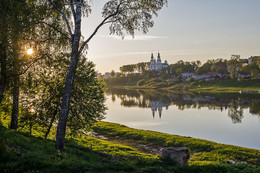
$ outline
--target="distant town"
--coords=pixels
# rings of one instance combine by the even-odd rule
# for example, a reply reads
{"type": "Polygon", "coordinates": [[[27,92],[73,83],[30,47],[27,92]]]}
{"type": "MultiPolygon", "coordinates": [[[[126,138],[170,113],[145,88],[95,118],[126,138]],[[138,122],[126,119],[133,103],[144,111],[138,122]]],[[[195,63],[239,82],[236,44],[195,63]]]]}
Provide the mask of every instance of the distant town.
{"type": "Polygon", "coordinates": [[[173,81],[179,80],[184,81],[202,80],[207,81],[217,80],[224,79],[236,79],[240,80],[245,79],[260,79],[260,69],[259,71],[260,64],[260,56],[252,56],[245,59],[241,59],[239,55],[231,55],[231,58],[229,60],[218,58],[220,59],[215,59],[209,60],[203,64],[199,61],[192,61],[192,62],[180,60],[174,64],[168,64],[167,60],[162,61],[160,53],[159,52],[156,59],[152,53],[150,58],[150,62],[140,62],[136,64],[125,65],[120,68],[120,72],[116,72],[113,70],[104,74],[98,73],[97,76],[106,80],[112,78],[120,77],[124,77],[128,76],[132,74],[149,74],[153,76],[156,76],[161,79],[170,79],[173,81]]]}

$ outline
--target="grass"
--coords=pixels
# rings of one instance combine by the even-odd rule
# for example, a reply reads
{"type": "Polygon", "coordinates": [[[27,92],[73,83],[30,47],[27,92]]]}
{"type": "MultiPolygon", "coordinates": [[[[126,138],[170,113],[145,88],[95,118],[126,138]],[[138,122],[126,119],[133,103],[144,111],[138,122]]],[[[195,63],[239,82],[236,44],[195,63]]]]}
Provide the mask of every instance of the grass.
{"type": "Polygon", "coordinates": [[[94,127],[94,131],[95,131],[104,135],[112,135],[118,138],[133,139],[138,142],[143,144],[150,145],[158,145],[162,147],[170,147],[187,146],[193,155],[189,162],[190,165],[200,165],[217,164],[221,164],[229,162],[243,163],[244,162],[251,165],[260,166],[260,151],[258,150],[229,145],[221,144],[205,140],[186,137],[176,135],[172,135],[163,133],[146,130],[133,129],[120,124],[103,122],[98,122],[94,127]]]}
{"type": "Polygon", "coordinates": [[[38,137],[34,137],[24,133],[20,133],[5,129],[4,127],[0,127],[1,135],[0,139],[1,149],[0,168],[1,172],[114,172],[121,171],[125,172],[134,171],[140,172],[142,168],[148,169],[155,164],[161,164],[158,161],[158,157],[150,154],[142,153],[133,148],[90,137],[85,136],[79,139],[77,138],[72,138],[66,141],[65,152],[61,153],[57,152],[54,146],[55,142],[51,140],[44,140],[38,137]]]}
{"type": "Polygon", "coordinates": [[[123,88],[140,89],[160,89],[169,90],[186,91],[207,92],[239,92],[240,90],[247,91],[260,91],[260,81],[259,79],[253,80],[243,80],[239,81],[235,80],[223,80],[207,81],[209,82],[204,81],[184,82],[176,82],[164,81],[153,79],[145,81],[141,86],[136,85],[136,86],[131,85],[127,86],[119,86],[123,88]]]}
{"type": "Polygon", "coordinates": [[[240,81],[234,80],[220,80],[218,81],[204,82],[192,88],[191,90],[196,91],[201,91],[220,92],[237,92],[241,90],[248,91],[259,91],[260,89],[260,80],[244,80],[240,81]]]}
{"type": "MultiPolygon", "coordinates": [[[[211,152],[215,150],[213,143],[205,140],[199,141],[190,139],[186,141],[192,152],[206,150],[206,152],[194,154],[190,166],[181,167],[173,161],[160,159],[159,155],[154,155],[138,151],[136,148],[130,147],[122,144],[87,136],[83,136],[75,138],[67,138],[65,146],[65,152],[61,153],[54,148],[55,141],[51,140],[45,140],[39,137],[32,136],[26,133],[9,130],[0,125],[0,168],[1,172],[73,172],[180,172],[194,173],[207,172],[244,172],[248,173],[255,172],[259,172],[260,168],[256,159],[259,155],[259,151],[236,147],[231,151],[223,149],[218,151],[214,156],[211,152]],[[226,154],[234,156],[238,156],[251,158],[251,165],[240,163],[234,165],[228,162],[224,163],[219,162],[220,159],[227,160],[226,154]],[[220,157],[220,153],[222,153],[221,158],[220,157]],[[215,157],[210,159],[208,157],[215,157]],[[237,152],[238,148],[240,153],[237,152]]],[[[101,122],[96,124],[95,129],[115,135],[119,135],[122,140],[125,138],[135,138],[136,142],[142,141],[149,143],[159,144],[163,143],[163,139],[166,139],[167,135],[149,131],[144,131],[132,129],[124,126],[112,123],[101,122]]],[[[173,138],[176,138],[175,143],[183,145],[182,141],[175,136],[169,137],[165,141],[167,146],[171,146],[173,138]]]]}

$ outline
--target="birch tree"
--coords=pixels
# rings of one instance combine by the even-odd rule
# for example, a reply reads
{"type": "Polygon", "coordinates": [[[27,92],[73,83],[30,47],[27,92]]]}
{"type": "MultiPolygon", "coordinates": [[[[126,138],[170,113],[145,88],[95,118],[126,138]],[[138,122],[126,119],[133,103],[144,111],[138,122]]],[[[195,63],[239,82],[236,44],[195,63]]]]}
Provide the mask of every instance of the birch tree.
{"type": "Polygon", "coordinates": [[[64,91],[62,100],[56,137],[56,148],[60,151],[64,151],[64,144],[66,129],[67,118],[69,110],[71,92],[73,88],[73,84],[78,62],[81,54],[86,48],[86,46],[96,34],[101,27],[105,25],[109,25],[110,34],[115,34],[119,35],[123,37],[126,33],[134,36],[135,31],[140,31],[144,33],[148,32],[149,28],[153,27],[154,23],[152,19],[153,15],[157,15],[157,13],[163,6],[167,4],[167,0],[110,0],[105,3],[102,12],[103,19],[96,27],[92,33],[88,36],[86,40],[82,40],[81,33],[81,21],[84,14],[88,15],[91,12],[90,1],[86,0],[67,0],[68,4],[62,9],[57,6],[53,0],[49,0],[49,2],[62,16],[66,23],[67,29],[67,34],[71,44],[71,54],[70,65],[67,73],[64,91]],[[71,14],[73,19],[73,26],[70,22],[70,19],[64,11],[63,9],[67,9],[70,8],[71,14]]]}
{"type": "MultiPolygon", "coordinates": [[[[21,92],[20,88],[27,71],[41,59],[48,58],[47,54],[52,55],[51,52],[58,49],[64,51],[66,47],[68,40],[63,39],[65,36],[61,34],[64,27],[62,18],[56,18],[58,12],[48,7],[48,2],[42,2],[38,0],[20,0],[18,1],[2,0],[0,2],[0,60],[1,67],[0,80],[0,105],[4,97],[8,100],[8,90],[12,90],[12,99],[13,103],[12,110],[11,123],[10,128],[16,130],[18,126],[20,99],[21,92]],[[28,55],[25,50],[29,48],[37,53],[32,55],[28,55]]],[[[26,88],[27,91],[30,88],[26,88]]]]}

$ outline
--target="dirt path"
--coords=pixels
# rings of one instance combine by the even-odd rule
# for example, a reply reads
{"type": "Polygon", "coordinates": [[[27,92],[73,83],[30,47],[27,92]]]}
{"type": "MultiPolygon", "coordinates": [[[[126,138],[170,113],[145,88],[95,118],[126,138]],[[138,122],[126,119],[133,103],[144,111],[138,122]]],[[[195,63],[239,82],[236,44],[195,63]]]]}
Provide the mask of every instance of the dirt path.
{"type": "Polygon", "coordinates": [[[156,145],[149,145],[145,144],[140,141],[131,139],[119,138],[111,135],[105,134],[94,132],[93,132],[89,135],[96,138],[110,141],[116,143],[128,146],[136,149],[140,151],[141,152],[152,154],[156,155],[161,153],[162,146],[156,145]]]}

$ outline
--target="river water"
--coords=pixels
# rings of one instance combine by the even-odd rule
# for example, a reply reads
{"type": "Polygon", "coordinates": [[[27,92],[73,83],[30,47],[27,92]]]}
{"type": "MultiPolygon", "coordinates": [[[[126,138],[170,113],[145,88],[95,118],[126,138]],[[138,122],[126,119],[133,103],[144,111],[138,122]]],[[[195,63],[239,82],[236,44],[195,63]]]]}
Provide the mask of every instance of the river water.
{"type": "Polygon", "coordinates": [[[214,141],[220,143],[229,144],[251,148],[260,149],[260,139],[259,135],[260,129],[260,94],[251,95],[229,94],[201,94],[197,93],[183,94],[179,94],[167,92],[150,90],[136,90],[110,89],[106,92],[107,99],[106,103],[108,108],[105,121],[119,123],[131,127],[139,129],[151,130],[161,132],[186,136],[214,141]]]}

